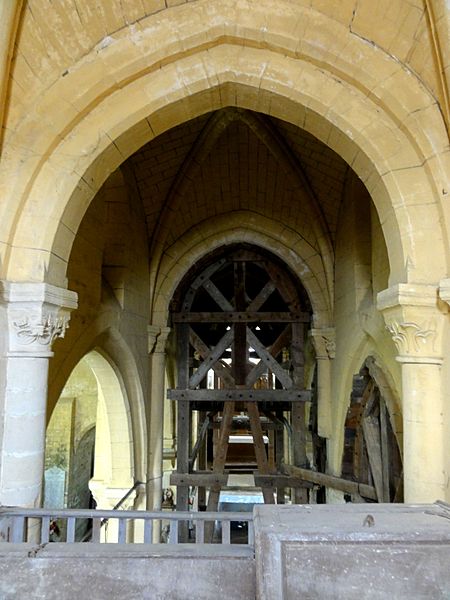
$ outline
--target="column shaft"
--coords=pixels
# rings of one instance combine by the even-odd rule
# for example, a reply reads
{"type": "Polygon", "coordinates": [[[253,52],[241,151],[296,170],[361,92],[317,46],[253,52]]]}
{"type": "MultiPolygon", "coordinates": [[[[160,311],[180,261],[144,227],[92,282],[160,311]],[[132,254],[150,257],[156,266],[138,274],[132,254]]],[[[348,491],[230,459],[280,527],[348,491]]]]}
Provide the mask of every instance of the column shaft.
{"type": "Polygon", "coordinates": [[[0,399],[3,434],[1,441],[0,462],[0,503],[4,505],[17,505],[35,507],[40,506],[45,444],[48,359],[40,357],[10,357],[1,359],[1,371],[4,376],[4,385],[0,399]]]}
{"type": "Polygon", "coordinates": [[[162,475],[164,418],[165,380],[165,354],[161,352],[155,352],[151,357],[151,382],[150,415],[148,447],[147,505],[148,510],[160,510],[162,499],[162,475]]]}
{"type": "Polygon", "coordinates": [[[404,444],[404,490],[405,502],[433,502],[439,499],[445,499],[446,490],[444,444],[443,434],[444,430],[444,414],[443,397],[441,387],[441,366],[437,364],[415,363],[402,363],[402,370],[404,444]]]}
{"type": "Polygon", "coordinates": [[[41,499],[45,445],[47,392],[48,388],[48,360],[53,356],[52,345],[55,339],[63,337],[69,321],[69,314],[77,305],[77,295],[73,292],[44,283],[17,283],[0,281],[0,504],[33,507],[39,506],[41,499]]]}
{"type": "Polygon", "coordinates": [[[378,308],[382,310],[387,328],[397,349],[397,361],[401,363],[402,373],[403,452],[404,484],[404,496],[406,502],[433,502],[438,499],[446,500],[447,484],[448,478],[445,461],[445,435],[444,410],[446,401],[442,381],[442,366],[445,346],[444,341],[444,332],[448,326],[448,317],[445,305],[438,302],[438,291],[435,285],[405,284],[399,283],[379,293],[377,298],[378,308]]]}

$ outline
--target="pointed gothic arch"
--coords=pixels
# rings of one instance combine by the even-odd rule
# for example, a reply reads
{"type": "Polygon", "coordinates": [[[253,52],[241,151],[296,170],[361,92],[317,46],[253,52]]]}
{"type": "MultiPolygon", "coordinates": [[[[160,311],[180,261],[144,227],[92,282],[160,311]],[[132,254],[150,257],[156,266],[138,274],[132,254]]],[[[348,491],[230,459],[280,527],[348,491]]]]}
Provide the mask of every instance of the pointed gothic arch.
{"type": "MultiPolygon", "coordinates": [[[[430,266],[422,264],[422,250],[426,244],[426,235],[413,234],[408,223],[422,221],[424,214],[442,248],[433,267],[439,273],[446,271],[447,245],[440,202],[446,176],[444,147],[436,147],[436,140],[446,140],[445,125],[433,98],[402,66],[366,44],[329,17],[288,2],[251,4],[252,25],[243,29],[234,1],[213,8],[220,27],[205,28],[211,16],[208,7],[198,2],[189,39],[174,41],[171,34],[190,12],[188,4],[166,19],[164,13],[155,25],[152,15],[148,19],[166,41],[155,56],[147,47],[146,58],[123,37],[92,51],[92,63],[88,60],[56,82],[51,94],[65,99],[79,72],[86,76],[96,63],[99,51],[105,61],[114,53],[114,74],[110,79],[97,81],[81,101],[83,112],[69,118],[67,111],[56,111],[56,127],[46,128],[45,119],[36,133],[37,156],[25,161],[17,147],[35,112],[31,110],[18,129],[4,141],[14,149],[8,157],[9,169],[17,162],[19,176],[10,199],[12,215],[18,207],[23,211],[13,219],[4,268],[5,276],[18,280],[48,280],[60,286],[64,281],[68,255],[84,210],[109,173],[142,144],[167,129],[202,113],[231,105],[270,114],[305,128],[343,156],[365,183],[374,200],[388,245],[392,281],[427,280],[430,266]],[[298,37],[291,27],[282,28],[279,23],[298,22],[313,15],[319,26],[334,31],[336,43],[325,50],[305,29],[301,51],[297,50],[298,37]],[[30,236],[31,216],[39,212],[45,225],[30,236]],[[63,179],[59,178],[62,158],[68,173],[63,179]],[[429,115],[429,126],[423,127],[422,115],[429,115]],[[176,51],[180,45],[185,48],[183,57],[176,51]],[[356,54],[365,59],[355,65],[356,54]],[[441,159],[435,160],[436,152],[442,152],[441,159]],[[412,94],[398,93],[408,88],[412,94]],[[144,91],[151,88],[151,99],[144,91]],[[123,45],[127,52],[117,52],[123,45]],[[166,56],[162,66],[159,56],[166,56]]],[[[54,115],[50,97],[44,93],[34,109],[54,115]]]]}

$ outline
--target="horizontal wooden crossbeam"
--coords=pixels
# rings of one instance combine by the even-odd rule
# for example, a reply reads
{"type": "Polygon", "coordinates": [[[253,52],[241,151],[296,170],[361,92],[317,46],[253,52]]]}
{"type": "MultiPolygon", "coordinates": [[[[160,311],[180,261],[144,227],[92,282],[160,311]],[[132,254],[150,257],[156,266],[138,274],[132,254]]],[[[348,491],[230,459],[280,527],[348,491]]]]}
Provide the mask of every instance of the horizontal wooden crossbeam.
{"type": "Polygon", "coordinates": [[[283,465],[283,471],[292,478],[296,478],[302,481],[308,481],[314,484],[333,488],[349,494],[357,494],[365,498],[372,500],[377,500],[378,498],[375,488],[366,484],[351,481],[341,478],[303,468],[297,467],[290,465],[283,465]]]}
{"type": "Polygon", "coordinates": [[[199,472],[191,473],[179,473],[173,472],[170,477],[170,485],[180,485],[197,486],[208,487],[214,485],[226,486],[228,479],[228,473],[199,472]]]}
{"type": "MultiPolygon", "coordinates": [[[[229,472],[220,473],[196,471],[192,473],[179,473],[175,472],[170,475],[170,485],[182,485],[208,487],[214,485],[219,485],[224,488],[228,484],[229,472]]],[[[255,472],[254,479],[255,487],[286,488],[312,488],[313,484],[307,481],[299,479],[298,477],[293,477],[277,474],[261,475],[255,472]]]]}
{"type": "Polygon", "coordinates": [[[183,312],[173,313],[172,318],[173,322],[178,323],[204,323],[208,322],[215,323],[246,323],[253,322],[257,323],[266,322],[303,322],[308,323],[310,320],[310,315],[305,312],[269,312],[247,311],[231,311],[226,312],[183,312]]]}
{"type": "Polygon", "coordinates": [[[264,402],[305,402],[311,400],[311,391],[307,390],[255,390],[251,389],[221,390],[199,389],[194,390],[188,389],[167,389],[167,397],[172,400],[180,401],[203,402],[249,401],[264,402]]]}
{"type": "Polygon", "coordinates": [[[260,487],[290,488],[314,488],[313,484],[307,481],[302,480],[297,477],[291,477],[284,475],[271,474],[267,475],[262,475],[254,474],[255,487],[260,487]]]}

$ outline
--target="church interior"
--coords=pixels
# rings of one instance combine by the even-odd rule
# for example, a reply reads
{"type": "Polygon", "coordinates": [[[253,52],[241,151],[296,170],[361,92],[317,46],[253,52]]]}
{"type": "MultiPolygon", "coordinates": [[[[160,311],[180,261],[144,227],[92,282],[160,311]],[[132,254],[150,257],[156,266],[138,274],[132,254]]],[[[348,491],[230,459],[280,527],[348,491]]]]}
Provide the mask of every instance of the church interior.
{"type": "MultiPolygon", "coordinates": [[[[363,532],[375,533],[379,509],[397,513],[409,506],[438,504],[450,519],[450,320],[450,208],[446,208],[450,191],[450,6],[442,0],[185,0],[3,0],[0,11],[0,506],[24,509],[163,512],[176,520],[176,513],[248,513],[258,523],[274,523],[302,507],[331,516],[333,510],[365,516],[363,532]]],[[[149,534],[154,544],[214,542],[224,535],[243,545],[251,544],[250,520],[218,527],[212,523],[166,522],[161,518],[149,534]]],[[[74,543],[90,541],[90,521],[78,518],[76,525],[48,520],[45,541],[72,535],[74,543]]],[[[122,534],[105,517],[98,541],[114,543],[122,534]]],[[[129,545],[148,541],[148,534],[137,524],[123,533],[129,545]]],[[[257,582],[257,598],[294,598],[287,574],[285,591],[267,593],[257,582]]],[[[0,521],[0,538],[8,543],[11,530],[0,521]]],[[[286,569],[297,563],[286,549],[286,569]]]]}

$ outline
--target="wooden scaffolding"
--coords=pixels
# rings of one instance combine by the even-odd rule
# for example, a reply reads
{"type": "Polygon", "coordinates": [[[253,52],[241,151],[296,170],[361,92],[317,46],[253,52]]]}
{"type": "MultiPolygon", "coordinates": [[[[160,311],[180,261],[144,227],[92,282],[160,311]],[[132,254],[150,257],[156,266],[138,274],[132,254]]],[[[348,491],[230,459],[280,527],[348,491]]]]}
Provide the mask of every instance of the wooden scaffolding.
{"type": "Polygon", "coordinates": [[[177,486],[177,510],[188,510],[190,488],[197,488],[199,504],[205,503],[208,511],[217,511],[220,492],[229,477],[226,471],[229,440],[238,420],[246,422],[253,441],[256,464],[253,470],[256,487],[261,487],[265,503],[284,502],[286,488],[291,488],[292,502],[308,502],[307,489],[311,484],[283,471],[283,464],[290,455],[292,466],[307,467],[305,405],[311,393],[303,388],[305,328],[310,320],[309,312],[302,310],[300,295],[292,276],[275,261],[247,249],[239,249],[205,267],[191,282],[172,315],[177,347],[177,389],[168,389],[168,397],[177,403],[177,472],[172,475],[171,484],[177,486]],[[215,430],[213,449],[208,448],[208,433],[215,430]],[[193,431],[193,411],[197,411],[198,427],[193,431]],[[209,490],[207,503],[205,490],[209,490]]]}

